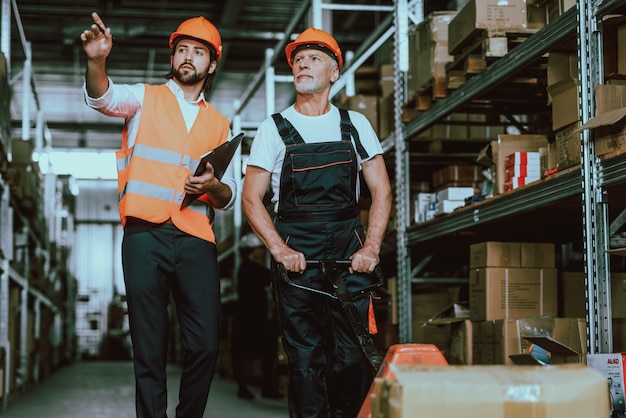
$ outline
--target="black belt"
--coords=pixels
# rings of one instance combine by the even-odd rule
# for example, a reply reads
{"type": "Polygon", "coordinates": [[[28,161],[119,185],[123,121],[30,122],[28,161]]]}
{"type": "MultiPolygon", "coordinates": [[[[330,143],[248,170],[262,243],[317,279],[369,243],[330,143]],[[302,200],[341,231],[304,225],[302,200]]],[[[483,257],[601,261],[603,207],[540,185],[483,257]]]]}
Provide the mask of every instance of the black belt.
{"type": "Polygon", "coordinates": [[[126,219],[126,224],[125,222],[126,227],[131,226],[146,226],[157,227],[163,225],[174,225],[170,218],[166,221],[161,223],[155,223],[138,218],[129,216],[126,219]]]}
{"type": "Polygon", "coordinates": [[[299,222],[327,222],[342,221],[352,219],[358,216],[358,209],[356,208],[334,211],[299,212],[287,213],[282,212],[277,214],[277,219],[282,222],[292,223],[299,222]]]}

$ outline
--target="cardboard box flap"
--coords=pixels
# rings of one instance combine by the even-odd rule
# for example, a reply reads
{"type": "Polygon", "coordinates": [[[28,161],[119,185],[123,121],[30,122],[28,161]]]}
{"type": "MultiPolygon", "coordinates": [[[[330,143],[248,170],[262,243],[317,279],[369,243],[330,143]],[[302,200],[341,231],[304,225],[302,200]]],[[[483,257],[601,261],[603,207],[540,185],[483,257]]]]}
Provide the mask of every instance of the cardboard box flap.
{"type": "Polygon", "coordinates": [[[551,337],[545,336],[526,336],[525,339],[530,342],[547,350],[553,355],[577,356],[581,354],[551,337]]]}
{"type": "Polygon", "coordinates": [[[444,325],[463,321],[470,318],[470,312],[469,308],[461,304],[454,303],[436,315],[428,319],[423,325],[444,325]]]}
{"type": "Polygon", "coordinates": [[[494,165],[494,163],[492,153],[492,144],[488,143],[486,146],[481,149],[476,159],[476,162],[487,167],[490,167],[494,165]]]}
{"type": "Polygon", "coordinates": [[[592,129],[597,128],[603,126],[610,126],[615,124],[623,119],[626,115],[626,107],[618,109],[616,109],[599,115],[591,119],[581,126],[574,131],[579,132],[588,129],[592,129]]]}
{"type": "Polygon", "coordinates": [[[509,357],[512,361],[514,364],[523,366],[528,365],[536,366],[537,365],[545,365],[546,363],[540,361],[531,355],[529,354],[513,354],[509,355],[509,357]]]}

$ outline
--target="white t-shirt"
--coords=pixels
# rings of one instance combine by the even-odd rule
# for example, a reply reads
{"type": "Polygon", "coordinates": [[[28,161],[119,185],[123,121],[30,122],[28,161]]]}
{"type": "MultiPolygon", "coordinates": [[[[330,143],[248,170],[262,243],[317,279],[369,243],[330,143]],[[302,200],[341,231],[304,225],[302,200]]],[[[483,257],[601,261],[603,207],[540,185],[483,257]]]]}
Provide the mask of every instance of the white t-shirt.
{"type": "MultiPolygon", "coordinates": [[[[272,202],[275,204],[273,209],[277,211],[281,173],[285,152],[285,147],[272,116],[261,122],[252,144],[249,158],[246,164],[259,167],[271,173],[272,202]]],[[[332,105],[330,111],[320,116],[308,116],[298,113],[292,104],[280,114],[291,123],[306,143],[341,141],[340,116],[339,109],[332,105]]],[[[370,123],[363,114],[349,110],[349,115],[352,123],[358,132],[360,141],[370,157],[363,161],[360,155],[356,152],[359,171],[362,163],[383,152],[380,141],[370,123]]],[[[359,194],[359,186],[357,177],[357,199],[359,194]]]]}

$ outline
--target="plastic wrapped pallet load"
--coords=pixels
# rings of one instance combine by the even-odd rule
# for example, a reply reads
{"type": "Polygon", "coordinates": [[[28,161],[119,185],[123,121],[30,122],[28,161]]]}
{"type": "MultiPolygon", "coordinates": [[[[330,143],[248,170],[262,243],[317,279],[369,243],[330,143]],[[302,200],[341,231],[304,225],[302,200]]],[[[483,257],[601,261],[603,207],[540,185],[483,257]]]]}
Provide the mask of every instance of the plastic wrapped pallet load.
{"type": "Polygon", "coordinates": [[[374,385],[375,393],[372,399],[372,418],[433,418],[452,417],[475,418],[595,418],[609,417],[609,397],[607,381],[599,372],[581,364],[553,366],[506,366],[502,365],[480,366],[436,366],[392,365],[396,377],[387,379],[377,378],[374,385]]]}

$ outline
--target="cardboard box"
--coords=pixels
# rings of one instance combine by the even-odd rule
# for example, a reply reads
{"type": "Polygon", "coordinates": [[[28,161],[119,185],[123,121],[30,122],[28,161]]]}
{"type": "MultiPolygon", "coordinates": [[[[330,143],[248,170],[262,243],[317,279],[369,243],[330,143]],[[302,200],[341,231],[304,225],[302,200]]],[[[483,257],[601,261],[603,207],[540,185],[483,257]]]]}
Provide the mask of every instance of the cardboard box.
{"type": "Polygon", "coordinates": [[[474,321],[498,319],[515,319],[538,315],[557,316],[557,269],[543,268],[545,269],[488,267],[471,269],[469,274],[470,284],[470,318],[474,321]]]}
{"type": "Polygon", "coordinates": [[[346,104],[346,108],[348,109],[357,111],[365,115],[376,132],[378,132],[378,96],[370,95],[365,95],[360,94],[348,97],[346,104]]]}
{"type": "Polygon", "coordinates": [[[434,192],[450,186],[459,187],[474,187],[484,180],[484,177],[482,172],[483,168],[479,165],[473,164],[454,164],[445,167],[434,172],[432,176],[432,185],[434,192]]]}
{"type": "Polygon", "coordinates": [[[507,242],[488,241],[470,245],[470,268],[495,267],[521,267],[521,258],[520,243],[516,242],[507,242]]]}
{"type": "Polygon", "coordinates": [[[528,342],[521,339],[520,335],[524,335],[525,329],[523,319],[503,319],[505,320],[472,321],[473,329],[473,364],[491,365],[502,364],[513,365],[508,355],[520,353],[527,348],[528,342]]]}
{"type": "Polygon", "coordinates": [[[549,102],[552,106],[552,127],[554,131],[578,121],[579,121],[578,86],[578,60],[576,54],[558,53],[550,53],[548,58],[547,81],[547,90],[549,97],[549,102]]]}
{"type": "Polygon", "coordinates": [[[526,242],[524,243],[520,243],[521,263],[521,267],[530,268],[556,268],[555,251],[555,243],[532,243],[526,242]]]}
{"type": "Polygon", "coordinates": [[[409,92],[413,94],[422,94],[423,90],[429,87],[433,88],[431,97],[445,97],[445,90],[437,88],[436,83],[438,79],[445,80],[446,74],[446,64],[453,61],[453,57],[448,52],[448,25],[457,13],[456,11],[436,11],[429,14],[417,27],[415,31],[409,35],[409,55],[410,59],[408,72],[411,76],[408,82],[409,92]]]}
{"type": "Polygon", "coordinates": [[[581,318],[554,318],[554,326],[551,335],[523,336],[532,346],[530,352],[515,354],[509,356],[513,363],[520,365],[538,365],[576,363],[586,363],[587,344],[585,319],[581,318]],[[537,347],[544,349],[539,356],[533,353],[532,348],[537,347]]]}
{"type": "Polygon", "coordinates": [[[580,133],[578,129],[579,124],[578,121],[566,126],[555,133],[556,163],[556,167],[561,170],[580,164],[581,160],[581,150],[580,133]]]}
{"type": "Polygon", "coordinates": [[[613,110],[626,107],[626,85],[600,84],[596,86],[595,96],[596,102],[596,116],[613,110]]]}
{"type": "Polygon", "coordinates": [[[425,326],[436,327],[443,329],[445,337],[445,343],[444,347],[439,347],[449,364],[471,365],[473,361],[473,337],[472,324],[469,318],[469,310],[465,304],[455,304],[451,305],[441,312],[429,319],[424,324],[425,326]]]}
{"type": "MultiPolygon", "coordinates": [[[[586,315],[585,280],[584,272],[560,272],[559,277],[559,316],[578,316],[582,317],[586,315]]],[[[626,318],[626,273],[611,272],[611,311],[613,319],[626,318]]]]}
{"type": "Polygon", "coordinates": [[[605,378],[608,383],[609,397],[609,406],[612,416],[621,418],[626,416],[626,399],[624,391],[625,382],[624,379],[624,365],[626,364],[623,353],[596,353],[587,355],[587,362],[589,367],[599,372],[605,378]]]}
{"type": "Polygon", "coordinates": [[[525,186],[541,179],[540,175],[536,174],[538,175],[533,176],[515,177],[509,177],[505,175],[504,188],[504,192],[507,192],[525,186]]]}
{"type": "Polygon", "coordinates": [[[441,285],[420,285],[415,288],[412,295],[412,334],[414,343],[427,343],[436,345],[442,351],[445,346],[445,330],[434,327],[428,327],[424,325],[429,319],[442,311],[452,304],[459,302],[459,298],[460,288],[441,285]]]}
{"type": "Polygon", "coordinates": [[[379,115],[377,129],[377,133],[380,139],[382,140],[388,137],[395,129],[394,99],[394,95],[393,93],[386,96],[378,98],[378,111],[379,115]]]}
{"type": "Polygon", "coordinates": [[[464,201],[468,197],[472,196],[474,193],[474,187],[448,187],[435,192],[437,201],[451,200],[456,201],[464,201]]]}
{"type": "Polygon", "coordinates": [[[376,400],[372,404],[372,418],[431,418],[452,417],[475,418],[497,417],[550,418],[591,418],[608,417],[609,407],[607,400],[609,396],[606,380],[599,372],[583,365],[564,365],[556,367],[468,366],[432,366],[415,364],[396,366],[395,377],[377,381],[376,400]]]}
{"type": "Polygon", "coordinates": [[[586,129],[590,129],[594,131],[594,140],[596,152],[596,156],[601,156],[621,149],[626,146],[626,107],[601,114],[591,119],[580,127],[577,131],[582,131],[586,129]]]}
{"type": "MultiPolygon", "coordinates": [[[[485,29],[496,30],[511,30],[516,29],[521,30],[529,28],[527,6],[525,0],[509,0],[505,1],[497,0],[470,0],[452,20],[449,24],[448,29],[448,52],[452,55],[460,53],[465,45],[471,41],[485,29]]],[[[540,28],[543,24],[538,22],[536,26],[540,28]]]]}
{"type": "Polygon", "coordinates": [[[503,134],[498,136],[498,141],[492,141],[481,150],[476,160],[478,163],[489,167],[493,167],[495,187],[494,191],[494,195],[504,193],[505,163],[505,157],[515,152],[526,152],[524,151],[538,152],[540,148],[548,146],[548,141],[546,135],[533,135],[529,134],[517,135],[507,135],[503,134]]]}

